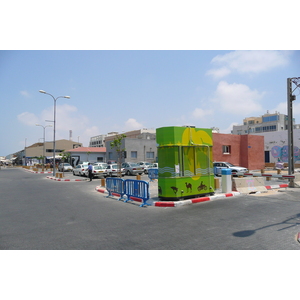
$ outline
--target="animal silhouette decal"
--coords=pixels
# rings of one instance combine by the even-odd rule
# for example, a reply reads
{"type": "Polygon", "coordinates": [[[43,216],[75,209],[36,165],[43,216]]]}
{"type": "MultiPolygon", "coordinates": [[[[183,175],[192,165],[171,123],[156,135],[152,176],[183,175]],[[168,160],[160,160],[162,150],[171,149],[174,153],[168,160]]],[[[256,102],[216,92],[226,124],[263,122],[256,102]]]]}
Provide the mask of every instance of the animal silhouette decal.
{"type": "Polygon", "coordinates": [[[187,183],[186,181],[185,186],[186,184],[187,194],[189,191],[192,192],[192,184],[191,183],[187,183]]]}
{"type": "Polygon", "coordinates": [[[178,188],[176,187],[171,187],[171,188],[175,194],[176,195],[178,191],[178,188]]]}
{"type": "Polygon", "coordinates": [[[201,184],[197,187],[199,188],[197,188],[199,192],[202,190],[207,190],[207,187],[204,183],[203,185],[203,181],[201,181],[201,184]]]}

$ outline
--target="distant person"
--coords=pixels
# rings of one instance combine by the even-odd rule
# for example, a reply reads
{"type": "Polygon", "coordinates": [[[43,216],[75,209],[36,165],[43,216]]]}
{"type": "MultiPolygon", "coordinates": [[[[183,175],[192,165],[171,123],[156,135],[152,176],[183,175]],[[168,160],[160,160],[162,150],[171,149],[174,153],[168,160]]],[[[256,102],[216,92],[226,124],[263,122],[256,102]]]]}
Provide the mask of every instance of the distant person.
{"type": "Polygon", "coordinates": [[[88,176],[90,180],[91,183],[93,175],[92,172],[92,167],[91,163],[88,163],[88,176]]]}

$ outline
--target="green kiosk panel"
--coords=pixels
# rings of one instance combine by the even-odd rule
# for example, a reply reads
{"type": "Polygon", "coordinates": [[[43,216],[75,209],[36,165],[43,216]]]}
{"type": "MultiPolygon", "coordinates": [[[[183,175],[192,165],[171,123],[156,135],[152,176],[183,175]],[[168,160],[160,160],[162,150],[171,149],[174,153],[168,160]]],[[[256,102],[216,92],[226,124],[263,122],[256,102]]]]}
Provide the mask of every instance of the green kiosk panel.
{"type": "Polygon", "coordinates": [[[212,129],[205,129],[189,127],[163,127],[156,129],[156,138],[158,146],[158,164],[159,168],[158,175],[158,191],[160,199],[169,200],[176,200],[190,198],[208,194],[214,194],[214,182],[212,150],[213,143],[212,140],[212,129]]]}

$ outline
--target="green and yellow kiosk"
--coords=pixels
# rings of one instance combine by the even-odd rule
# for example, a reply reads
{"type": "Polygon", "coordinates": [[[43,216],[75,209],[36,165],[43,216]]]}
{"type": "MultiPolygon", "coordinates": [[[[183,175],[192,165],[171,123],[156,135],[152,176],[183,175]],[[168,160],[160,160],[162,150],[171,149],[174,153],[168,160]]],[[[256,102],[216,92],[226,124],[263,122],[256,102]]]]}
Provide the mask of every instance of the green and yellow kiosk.
{"type": "Polygon", "coordinates": [[[213,167],[212,148],[213,144],[212,137],[212,130],[190,127],[163,127],[156,129],[156,137],[158,149],[158,197],[164,200],[176,200],[196,197],[209,194],[214,195],[214,178],[213,167]]]}

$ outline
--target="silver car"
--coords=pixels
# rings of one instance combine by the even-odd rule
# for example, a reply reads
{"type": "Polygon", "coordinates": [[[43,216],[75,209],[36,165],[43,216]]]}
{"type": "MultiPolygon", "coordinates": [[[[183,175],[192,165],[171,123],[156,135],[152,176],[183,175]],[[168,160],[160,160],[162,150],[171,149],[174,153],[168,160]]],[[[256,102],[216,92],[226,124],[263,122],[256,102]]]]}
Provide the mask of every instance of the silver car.
{"type": "Polygon", "coordinates": [[[73,175],[78,176],[85,176],[85,171],[88,167],[88,164],[81,164],[77,165],[74,169],[73,167],[73,175]]]}
{"type": "Polygon", "coordinates": [[[137,164],[144,168],[144,173],[147,174],[148,173],[148,169],[150,168],[152,164],[148,162],[138,162],[137,164]]]}
{"type": "Polygon", "coordinates": [[[73,169],[73,167],[68,163],[61,163],[58,167],[58,171],[62,171],[60,172],[64,171],[64,172],[68,171],[72,171],[73,169]]]}
{"type": "Polygon", "coordinates": [[[126,163],[122,163],[122,168],[126,169],[125,170],[125,174],[128,175],[138,175],[136,174],[142,175],[144,172],[144,168],[136,163],[128,162],[124,162],[126,163]]]}
{"type": "Polygon", "coordinates": [[[215,175],[217,176],[221,176],[222,170],[223,169],[229,169],[233,172],[240,173],[245,173],[249,170],[248,169],[243,167],[237,166],[234,165],[228,162],[213,162],[214,172],[215,175]]]}
{"type": "MultiPolygon", "coordinates": [[[[107,176],[106,166],[98,165],[92,165],[92,173],[94,179],[94,177],[103,178],[107,176]]],[[[88,177],[89,173],[88,175],[88,167],[84,172],[84,176],[88,177]]]]}
{"type": "MultiPolygon", "coordinates": [[[[108,164],[106,167],[106,176],[109,177],[118,176],[119,174],[119,168],[118,164],[108,164]]],[[[121,167],[121,176],[123,177],[125,174],[125,172],[124,168],[121,167]]]]}

